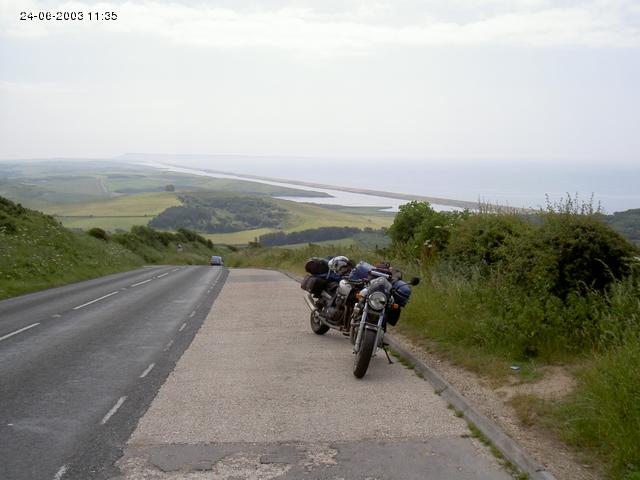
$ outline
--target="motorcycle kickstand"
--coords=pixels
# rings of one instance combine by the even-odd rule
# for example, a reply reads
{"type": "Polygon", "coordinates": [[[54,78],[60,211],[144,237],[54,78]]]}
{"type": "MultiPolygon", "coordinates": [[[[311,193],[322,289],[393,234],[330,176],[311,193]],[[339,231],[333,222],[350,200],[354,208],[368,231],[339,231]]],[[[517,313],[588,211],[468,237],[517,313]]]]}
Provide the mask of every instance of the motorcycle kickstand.
{"type": "Polygon", "coordinates": [[[384,346],[383,349],[385,353],[388,360],[389,365],[394,363],[391,359],[387,350],[384,346]]]}

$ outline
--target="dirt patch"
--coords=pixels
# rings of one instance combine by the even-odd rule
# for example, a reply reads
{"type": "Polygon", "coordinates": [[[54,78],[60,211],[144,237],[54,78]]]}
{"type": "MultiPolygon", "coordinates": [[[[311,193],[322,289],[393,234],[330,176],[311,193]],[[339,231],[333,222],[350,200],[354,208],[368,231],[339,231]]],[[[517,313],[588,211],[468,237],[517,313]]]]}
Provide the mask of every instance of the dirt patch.
{"type": "Polygon", "coordinates": [[[540,378],[533,382],[523,382],[515,375],[510,375],[506,384],[496,387],[492,382],[454,364],[439,354],[427,351],[417,346],[406,336],[393,331],[393,336],[415,355],[437,371],[485,415],[494,421],[512,438],[541,464],[560,480],[593,480],[607,478],[600,468],[590,466],[580,459],[580,454],[557,439],[553,433],[533,422],[528,427],[520,421],[518,413],[514,407],[520,404],[517,400],[525,397],[543,400],[557,400],[571,393],[576,385],[575,379],[567,368],[554,366],[540,368],[540,378]]]}
{"type": "Polygon", "coordinates": [[[558,400],[570,394],[576,388],[576,382],[574,377],[565,367],[555,366],[540,367],[539,370],[540,377],[537,381],[529,383],[523,383],[518,378],[513,375],[509,377],[509,383],[498,388],[494,391],[503,401],[507,402],[517,395],[531,395],[544,400],[558,400]]]}

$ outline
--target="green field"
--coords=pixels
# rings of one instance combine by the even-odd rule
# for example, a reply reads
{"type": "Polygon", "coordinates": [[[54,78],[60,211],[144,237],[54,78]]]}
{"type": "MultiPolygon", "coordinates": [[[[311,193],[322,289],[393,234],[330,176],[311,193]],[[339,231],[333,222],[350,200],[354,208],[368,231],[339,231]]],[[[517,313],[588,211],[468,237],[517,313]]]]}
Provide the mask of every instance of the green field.
{"type": "Polygon", "coordinates": [[[69,228],[79,228],[85,230],[96,227],[111,231],[118,229],[126,230],[135,225],[145,225],[156,215],[168,207],[182,204],[174,192],[154,192],[123,196],[107,200],[77,204],[65,204],[53,205],[43,209],[48,214],[52,215],[69,228]]]}
{"type": "MultiPolygon", "coordinates": [[[[381,213],[369,208],[363,208],[361,213],[354,207],[350,208],[348,213],[339,209],[310,204],[278,199],[273,199],[274,202],[288,211],[290,215],[282,231],[286,233],[315,228],[331,226],[343,226],[363,228],[369,227],[375,229],[388,226],[393,222],[394,214],[390,213],[381,213]]],[[[222,234],[209,234],[204,236],[214,242],[231,245],[242,245],[253,241],[261,235],[275,231],[277,229],[261,228],[253,230],[222,234]]]]}

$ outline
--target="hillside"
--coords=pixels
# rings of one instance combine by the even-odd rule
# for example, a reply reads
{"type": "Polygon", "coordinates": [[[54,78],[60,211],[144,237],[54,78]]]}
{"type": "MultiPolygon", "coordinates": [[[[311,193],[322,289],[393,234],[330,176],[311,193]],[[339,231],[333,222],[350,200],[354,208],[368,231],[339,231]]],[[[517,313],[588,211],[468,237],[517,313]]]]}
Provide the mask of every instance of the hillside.
{"type": "Polygon", "coordinates": [[[98,229],[91,232],[94,236],[86,233],[76,233],[64,227],[53,217],[24,207],[0,196],[0,298],[2,298],[139,267],[147,263],[173,263],[206,264],[209,255],[217,251],[205,239],[190,232],[181,232],[174,234],[158,232],[146,227],[136,227],[129,232],[110,237],[98,229]],[[183,252],[177,252],[177,243],[183,243],[183,252]]]}
{"type": "Polygon", "coordinates": [[[604,216],[604,221],[618,232],[637,245],[640,245],[640,208],[636,209],[633,209],[604,216]]]}

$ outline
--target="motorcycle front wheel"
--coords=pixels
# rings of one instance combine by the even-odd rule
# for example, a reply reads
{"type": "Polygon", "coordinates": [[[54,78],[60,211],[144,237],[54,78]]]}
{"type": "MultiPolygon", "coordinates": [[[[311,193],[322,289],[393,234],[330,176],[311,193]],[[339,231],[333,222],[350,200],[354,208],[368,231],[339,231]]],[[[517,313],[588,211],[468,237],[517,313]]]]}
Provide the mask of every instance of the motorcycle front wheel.
{"type": "Polygon", "coordinates": [[[312,310],[310,316],[310,325],[313,332],[318,335],[324,335],[330,328],[321,322],[320,318],[315,310],[312,310]]]}
{"type": "Polygon", "coordinates": [[[355,357],[354,364],[353,373],[356,378],[361,378],[365,375],[372,357],[375,346],[376,334],[374,330],[365,329],[363,332],[363,337],[360,343],[360,347],[355,357]]]}

